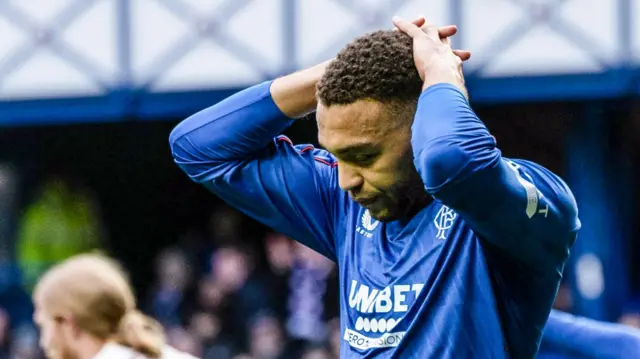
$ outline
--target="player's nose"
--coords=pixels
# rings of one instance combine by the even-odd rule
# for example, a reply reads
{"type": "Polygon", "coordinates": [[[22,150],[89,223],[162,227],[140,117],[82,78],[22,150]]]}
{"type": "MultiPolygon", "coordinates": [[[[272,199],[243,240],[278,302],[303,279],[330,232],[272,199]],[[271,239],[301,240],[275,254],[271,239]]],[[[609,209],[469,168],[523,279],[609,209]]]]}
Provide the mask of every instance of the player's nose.
{"type": "Polygon", "coordinates": [[[357,190],[362,186],[364,181],[363,178],[357,169],[353,166],[340,162],[338,169],[339,185],[341,189],[347,192],[357,190]]]}

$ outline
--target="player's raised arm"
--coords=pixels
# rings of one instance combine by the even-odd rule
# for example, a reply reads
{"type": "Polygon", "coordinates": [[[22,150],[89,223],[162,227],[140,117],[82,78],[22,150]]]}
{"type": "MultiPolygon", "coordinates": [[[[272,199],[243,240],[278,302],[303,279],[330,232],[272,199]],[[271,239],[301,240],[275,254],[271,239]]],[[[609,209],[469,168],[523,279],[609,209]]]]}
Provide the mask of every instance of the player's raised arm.
{"type": "Polygon", "coordinates": [[[533,268],[543,264],[556,268],[564,262],[580,225],[574,198],[565,183],[554,174],[535,164],[524,161],[510,161],[502,157],[494,139],[469,105],[464,87],[460,60],[452,53],[447,41],[441,41],[433,32],[433,28],[421,29],[401,19],[395,19],[396,26],[414,38],[414,60],[424,83],[412,129],[412,143],[415,164],[428,192],[458,212],[479,236],[500,248],[510,256],[533,268]]]}
{"type": "Polygon", "coordinates": [[[203,185],[234,207],[270,227],[294,238],[330,258],[335,259],[333,236],[334,210],[334,201],[339,189],[334,181],[335,163],[327,153],[309,146],[294,146],[286,137],[276,137],[293,123],[294,119],[316,109],[315,88],[317,80],[321,77],[326,63],[309,69],[246,89],[213,106],[199,112],[179,124],[171,133],[170,144],[175,161],[194,181],[203,185]]]}
{"type": "Polygon", "coordinates": [[[544,331],[541,348],[552,353],[558,353],[592,359],[618,359],[635,358],[640,356],[640,331],[620,324],[602,322],[553,310],[550,315],[544,331]]]}
{"type": "MultiPolygon", "coordinates": [[[[195,181],[202,184],[237,209],[265,224],[301,242],[335,261],[334,223],[339,223],[337,209],[339,205],[336,200],[341,194],[338,183],[335,159],[327,151],[316,149],[309,145],[293,146],[287,138],[278,136],[298,118],[316,109],[316,85],[324,73],[327,62],[314,67],[249,88],[213,106],[199,112],[182,122],[171,132],[170,143],[175,162],[195,181]]],[[[435,30],[443,38],[454,35],[457,30],[453,25],[435,30]]],[[[456,51],[464,59],[469,58],[469,52],[456,51]]],[[[423,17],[413,22],[419,24],[425,23],[423,17]]]]}

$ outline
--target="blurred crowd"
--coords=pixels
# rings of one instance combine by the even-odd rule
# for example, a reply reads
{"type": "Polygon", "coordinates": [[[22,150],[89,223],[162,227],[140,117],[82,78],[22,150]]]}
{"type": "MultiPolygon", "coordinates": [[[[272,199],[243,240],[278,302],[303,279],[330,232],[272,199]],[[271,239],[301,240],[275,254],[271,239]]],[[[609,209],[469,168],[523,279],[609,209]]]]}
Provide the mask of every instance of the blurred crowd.
{"type": "Polygon", "coordinates": [[[161,252],[156,261],[156,281],[149,293],[146,310],[167,328],[168,342],[175,347],[203,358],[240,359],[286,359],[290,358],[321,359],[337,358],[339,353],[339,324],[337,318],[338,306],[336,265],[326,258],[278,233],[269,233],[258,241],[243,239],[242,230],[248,221],[238,213],[225,206],[212,215],[209,233],[203,237],[194,236],[161,252]]]}
{"type": "MultiPolygon", "coordinates": [[[[200,227],[189,229],[182,238],[167,248],[161,248],[155,259],[153,281],[144,292],[138,292],[140,309],[158,320],[166,329],[168,344],[201,358],[232,359],[276,359],[301,358],[310,359],[337,358],[340,344],[338,314],[337,273],[335,264],[324,257],[280,234],[271,232],[229,207],[220,205],[200,227]]],[[[38,348],[38,334],[32,322],[32,307],[29,293],[40,275],[51,265],[76,253],[105,248],[105,233],[98,205],[90,192],[54,177],[45,182],[37,194],[21,212],[16,229],[15,253],[19,282],[3,281],[1,273],[7,268],[0,268],[0,358],[37,359],[43,357],[38,348]]]]}
{"type": "MultiPolygon", "coordinates": [[[[170,246],[160,250],[155,260],[154,280],[144,293],[140,293],[140,308],[165,326],[169,345],[201,358],[232,359],[338,359],[341,340],[339,322],[338,273],[334,263],[304,246],[278,233],[269,232],[257,224],[231,208],[221,205],[200,228],[189,230],[189,234],[170,246]]],[[[103,232],[98,209],[87,192],[76,192],[54,180],[43,187],[43,191],[25,211],[19,225],[16,251],[23,275],[20,283],[4,282],[0,276],[0,359],[38,359],[42,356],[37,349],[38,335],[31,322],[30,289],[37,278],[48,265],[74,253],[100,247],[103,232]]],[[[555,304],[556,309],[572,312],[571,290],[562,285],[555,304]]],[[[640,328],[640,307],[630,307],[620,319],[623,323],[640,328]]]]}

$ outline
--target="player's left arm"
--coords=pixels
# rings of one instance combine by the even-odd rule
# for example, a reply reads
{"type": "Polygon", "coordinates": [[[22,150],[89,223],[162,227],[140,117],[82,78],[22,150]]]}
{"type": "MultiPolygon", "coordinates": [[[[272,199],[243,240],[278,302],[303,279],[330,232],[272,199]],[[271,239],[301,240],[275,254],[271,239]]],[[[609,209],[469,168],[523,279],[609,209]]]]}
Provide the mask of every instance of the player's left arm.
{"type": "Polygon", "coordinates": [[[537,268],[544,263],[555,269],[565,261],[580,224],[577,215],[577,207],[573,196],[568,187],[559,177],[542,167],[526,161],[513,161],[503,158],[487,128],[472,110],[465,95],[455,85],[442,83],[428,87],[420,96],[412,130],[412,146],[414,154],[414,162],[429,193],[457,212],[480,237],[496,246],[522,263],[537,268]]]}
{"type": "Polygon", "coordinates": [[[615,359],[634,358],[640,356],[640,330],[619,324],[598,321],[561,312],[552,310],[544,330],[541,347],[551,352],[566,353],[585,359],[615,359]]]}

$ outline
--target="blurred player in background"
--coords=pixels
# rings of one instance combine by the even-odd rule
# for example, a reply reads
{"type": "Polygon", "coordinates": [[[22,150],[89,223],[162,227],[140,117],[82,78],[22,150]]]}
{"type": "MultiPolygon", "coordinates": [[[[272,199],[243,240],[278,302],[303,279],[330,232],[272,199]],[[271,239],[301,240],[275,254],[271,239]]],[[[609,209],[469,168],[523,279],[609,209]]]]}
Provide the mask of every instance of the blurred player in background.
{"type": "Polygon", "coordinates": [[[640,330],[635,329],[628,326],[614,323],[602,322],[553,310],[545,326],[544,334],[538,359],[617,359],[640,358],[640,330]]]}
{"type": "Polygon", "coordinates": [[[563,267],[580,226],[575,200],[563,180],[535,163],[504,158],[490,133],[468,105],[461,64],[471,54],[451,49],[446,34],[421,19],[413,23],[397,18],[393,22],[400,31],[378,31],[354,40],[329,62],[249,88],[185,120],[171,134],[170,141],[175,162],[192,178],[243,212],[336,261],[340,269],[341,358],[534,358],[560,282],[563,267]],[[294,147],[286,137],[276,137],[298,119],[315,110],[320,142],[327,151],[307,145],[294,147]]]}
{"type": "Polygon", "coordinates": [[[55,266],[43,275],[37,284],[34,293],[35,314],[34,319],[41,332],[40,345],[48,358],[57,359],[75,359],[148,358],[187,359],[192,357],[165,345],[163,329],[156,321],[144,315],[136,309],[135,299],[124,272],[115,262],[106,257],[94,254],[83,254],[71,258],[55,266]]]}

